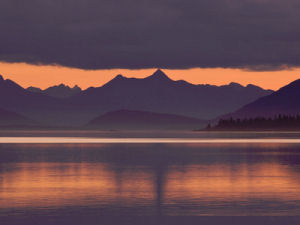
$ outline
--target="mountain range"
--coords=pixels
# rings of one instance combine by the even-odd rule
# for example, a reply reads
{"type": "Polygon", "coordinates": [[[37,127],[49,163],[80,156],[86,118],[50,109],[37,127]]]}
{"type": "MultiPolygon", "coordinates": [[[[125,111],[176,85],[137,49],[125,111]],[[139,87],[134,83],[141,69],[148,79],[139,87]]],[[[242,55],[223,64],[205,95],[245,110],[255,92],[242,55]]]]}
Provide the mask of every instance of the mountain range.
{"type": "Polygon", "coordinates": [[[37,124],[33,121],[17,113],[2,109],[0,109],[0,126],[3,127],[12,127],[10,126],[17,127],[27,127],[36,126],[37,124]]]}
{"type": "Polygon", "coordinates": [[[43,90],[39,88],[35,87],[31,87],[33,86],[27,88],[28,91],[36,93],[43,93],[49,96],[59,98],[67,98],[75,95],[81,92],[82,91],[81,88],[76,85],[72,88],[66,85],[62,84],[54,86],[53,86],[43,90]]]}
{"type": "Polygon", "coordinates": [[[87,128],[103,129],[124,130],[155,130],[159,129],[170,130],[187,129],[192,130],[206,125],[208,121],[204,121],[199,119],[181,116],[169,114],[154,113],[150,112],[141,111],[121,110],[116,110],[118,111],[109,112],[94,119],[87,124],[87,128]]]}
{"type": "Polygon", "coordinates": [[[176,81],[171,80],[163,71],[157,70],[154,74],[143,79],[129,78],[119,75],[101,87],[95,88],[89,88],[79,94],[67,99],[68,103],[72,105],[79,105],[87,112],[97,112],[99,116],[104,113],[121,109],[147,111],[159,113],[175,114],[189,117],[193,117],[201,119],[210,119],[225,113],[231,112],[252,101],[260,97],[271,94],[273,91],[269,90],[265,90],[254,85],[242,86],[236,83],[232,83],[228,85],[219,86],[209,85],[195,85],[182,80],[176,81]]]}
{"type": "Polygon", "coordinates": [[[300,115],[300,79],[298,79],[285,86],[281,88],[277,91],[267,96],[262,97],[242,107],[238,110],[233,113],[224,116],[224,118],[232,117],[235,118],[244,118],[267,117],[274,117],[280,115],[278,114],[285,115],[300,115]]]}
{"type": "Polygon", "coordinates": [[[171,80],[162,70],[157,70],[153,75],[141,79],[135,78],[129,78],[119,75],[104,85],[99,87],[92,87],[82,91],[78,87],[72,88],[62,85],[51,87],[45,90],[38,90],[33,88],[25,89],[11,80],[5,80],[0,76],[0,108],[14,112],[29,119],[48,126],[81,126],[86,124],[90,121],[106,113],[123,109],[131,111],[151,112],[160,114],[177,115],[185,117],[193,117],[197,119],[204,120],[211,119],[237,110],[243,106],[259,98],[272,94],[273,90],[265,90],[259,87],[252,85],[243,86],[236,83],[221,86],[207,85],[195,85],[182,80],[177,81],[171,80]]]}

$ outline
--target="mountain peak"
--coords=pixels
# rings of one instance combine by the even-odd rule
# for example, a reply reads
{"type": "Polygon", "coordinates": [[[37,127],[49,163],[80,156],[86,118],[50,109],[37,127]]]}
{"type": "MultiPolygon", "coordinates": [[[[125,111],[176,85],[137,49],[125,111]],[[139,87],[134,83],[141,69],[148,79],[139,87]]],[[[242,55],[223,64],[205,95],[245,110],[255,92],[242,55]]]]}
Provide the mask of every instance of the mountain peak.
{"type": "Polygon", "coordinates": [[[232,82],[227,86],[239,88],[242,88],[245,87],[240,84],[235,82],[232,82]]]}
{"type": "Polygon", "coordinates": [[[157,69],[152,75],[146,78],[146,79],[150,79],[163,80],[171,80],[161,69],[157,69]]]}
{"type": "Polygon", "coordinates": [[[124,80],[124,77],[126,80],[126,76],[125,78],[122,74],[119,74],[113,78],[113,79],[108,83],[113,82],[121,80],[124,80]]]}
{"type": "Polygon", "coordinates": [[[66,85],[62,83],[58,85],[55,87],[64,88],[68,88],[70,87],[66,85]]]}
{"type": "Polygon", "coordinates": [[[167,77],[167,76],[161,69],[157,69],[152,75],[152,76],[163,77],[167,77]]]}
{"type": "Polygon", "coordinates": [[[61,83],[61,84],[53,86],[47,88],[46,91],[52,89],[58,89],[62,90],[63,89],[67,91],[81,91],[81,88],[77,85],[73,85],[75,86],[71,87],[63,83],[61,83]]]}
{"type": "Polygon", "coordinates": [[[77,85],[74,85],[73,88],[70,89],[76,90],[80,90],[81,92],[81,88],[77,85]]]}
{"type": "Polygon", "coordinates": [[[117,79],[121,79],[125,77],[121,74],[119,74],[114,78],[117,79]]]}
{"type": "Polygon", "coordinates": [[[124,82],[127,78],[120,74],[117,75],[112,79],[101,87],[110,87],[117,84],[118,85],[124,85],[123,82],[123,80],[124,82]]]}
{"type": "Polygon", "coordinates": [[[158,69],[154,72],[153,76],[154,74],[161,75],[167,75],[160,69],[158,69]]]}

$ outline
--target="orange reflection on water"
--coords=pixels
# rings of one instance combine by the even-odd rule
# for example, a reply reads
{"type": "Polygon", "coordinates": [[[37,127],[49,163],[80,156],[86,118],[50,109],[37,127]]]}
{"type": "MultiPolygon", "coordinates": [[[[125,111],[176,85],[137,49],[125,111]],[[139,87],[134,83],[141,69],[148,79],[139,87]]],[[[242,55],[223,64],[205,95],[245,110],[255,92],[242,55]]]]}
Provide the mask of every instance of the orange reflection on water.
{"type": "Polygon", "coordinates": [[[176,166],[154,168],[122,166],[122,168],[112,164],[106,163],[55,163],[46,162],[42,163],[18,163],[5,165],[6,170],[0,173],[0,208],[45,207],[56,207],[72,205],[98,205],[121,204],[132,205],[140,203],[151,205],[166,205],[178,202],[195,202],[201,204],[201,202],[219,202],[246,201],[251,198],[264,200],[269,199],[275,199],[279,201],[300,201],[300,180],[297,172],[293,171],[289,166],[273,162],[269,162],[250,164],[245,163],[229,165],[225,164],[189,165],[183,168],[176,166]]]}
{"type": "Polygon", "coordinates": [[[16,165],[15,169],[2,174],[0,194],[0,208],[18,207],[55,206],[71,205],[76,204],[81,205],[97,203],[97,201],[104,203],[112,202],[116,200],[123,200],[129,202],[137,200],[150,200],[154,198],[152,184],[150,174],[140,172],[136,175],[138,179],[131,175],[124,173],[124,179],[108,168],[105,164],[85,163],[21,163],[16,165]]]}
{"type": "Polygon", "coordinates": [[[224,165],[205,165],[192,167],[187,171],[175,171],[169,174],[166,184],[166,192],[165,197],[166,201],[196,199],[231,199],[235,198],[240,200],[244,198],[277,198],[283,200],[300,200],[300,194],[299,190],[300,186],[300,179],[294,179],[297,174],[293,174],[286,166],[274,163],[259,163],[255,164],[240,164],[235,167],[224,165]]]}

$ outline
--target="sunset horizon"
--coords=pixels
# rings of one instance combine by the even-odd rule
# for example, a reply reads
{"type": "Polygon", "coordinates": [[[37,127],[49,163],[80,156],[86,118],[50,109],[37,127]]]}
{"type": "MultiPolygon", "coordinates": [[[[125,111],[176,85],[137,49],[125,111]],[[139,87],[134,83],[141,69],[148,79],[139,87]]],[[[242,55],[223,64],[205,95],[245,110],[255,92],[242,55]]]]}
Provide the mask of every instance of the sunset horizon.
{"type": "Polygon", "coordinates": [[[31,86],[43,89],[60,84],[64,84],[71,87],[78,85],[81,89],[86,89],[90,87],[98,87],[103,85],[108,82],[120,73],[127,78],[144,78],[154,73],[158,69],[162,69],[172,80],[184,80],[193,84],[205,84],[221,86],[230,84],[232,82],[238,83],[244,86],[251,84],[256,85],[265,89],[277,90],[283,86],[295,80],[300,79],[300,68],[294,68],[279,70],[262,71],[231,68],[200,68],[178,69],[157,68],[139,69],[119,69],[91,70],[87,70],[56,65],[36,65],[24,63],[10,63],[0,62],[0,74],[6,79],[10,79],[21,85],[22,87],[27,88],[31,86]],[[275,75],[277,79],[273,79],[275,75]]]}
{"type": "Polygon", "coordinates": [[[0,225],[234,225],[300,225],[300,0],[66,0],[0,0],[0,225]]]}

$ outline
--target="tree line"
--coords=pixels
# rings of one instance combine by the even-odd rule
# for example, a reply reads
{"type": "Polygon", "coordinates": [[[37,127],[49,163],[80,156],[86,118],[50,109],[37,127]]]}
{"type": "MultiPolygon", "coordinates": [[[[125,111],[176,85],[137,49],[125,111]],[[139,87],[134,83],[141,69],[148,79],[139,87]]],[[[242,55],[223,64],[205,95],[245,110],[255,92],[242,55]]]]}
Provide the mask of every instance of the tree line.
{"type": "Polygon", "coordinates": [[[243,119],[235,118],[224,119],[220,119],[216,125],[212,126],[209,123],[205,130],[300,130],[300,115],[276,115],[278,116],[268,118],[264,117],[248,118],[243,119]]]}

